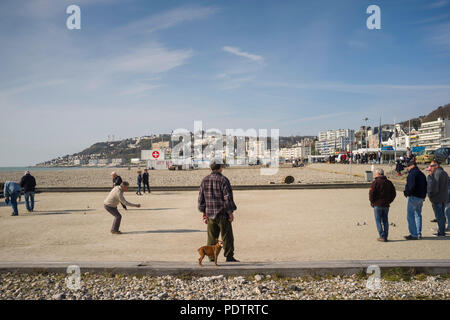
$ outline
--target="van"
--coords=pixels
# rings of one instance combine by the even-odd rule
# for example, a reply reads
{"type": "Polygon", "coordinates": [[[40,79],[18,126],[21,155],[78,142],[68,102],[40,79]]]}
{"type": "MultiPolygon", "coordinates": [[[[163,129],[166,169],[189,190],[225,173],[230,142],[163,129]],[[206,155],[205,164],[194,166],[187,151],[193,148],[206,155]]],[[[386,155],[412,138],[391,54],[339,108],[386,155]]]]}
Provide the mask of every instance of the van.
{"type": "Polygon", "coordinates": [[[435,151],[433,150],[426,150],[417,155],[416,158],[416,163],[421,164],[427,164],[434,160],[434,155],[435,151]]]}

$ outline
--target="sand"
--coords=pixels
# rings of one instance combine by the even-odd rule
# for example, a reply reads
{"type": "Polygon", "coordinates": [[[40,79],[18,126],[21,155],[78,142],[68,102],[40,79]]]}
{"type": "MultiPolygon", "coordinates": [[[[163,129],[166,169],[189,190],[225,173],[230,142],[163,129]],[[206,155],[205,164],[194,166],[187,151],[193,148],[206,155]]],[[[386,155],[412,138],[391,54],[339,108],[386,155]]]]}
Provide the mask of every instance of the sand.
{"type": "MultiPolygon", "coordinates": [[[[24,203],[19,205],[19,217],[10,217],[11,208],[0,203],[0,261],[197,261],[196,249],[206,243],[206,228],[197,209],[197,192],[155,192],[150,195],[140,196],[130,193],[125,194],[131,202],[140,202],[143,208],[125,211],[119,208],[123,215],[122,226],[123,235],[110,235],[112,216],[105,211],[102,204],[106,193],[44,193],[37,195],[36,213],[25,213],[24,203]]],[[[264,191],[235,191],[235,200],[238,207],[233,225],[237,258],[246,262],[269,261],[291,261],[433,259],[450,259],[449,238],[434,238],[430,229],[436,225],[428,221],[434,218],[430,204],[427,200],[423,210],[423,241],[404,241],[403,236],[408,234],[406,219],[406,201],[400,191],[389,213],[390,221],[397,225],[390,230],[390,243],[381,243],[376,240],[378,236],[374,222],[373,211],[368,202],[368,189],[347,189],[343,190],[286,190],[264,191]]],[[[224,261],[222,254],[219,261],[224,261]]]]}
{"type": "MultiPolygon", "coordinates": [[[[364,179],[363,175],[365,170],[370,170],[370,166],[364,165],[357,166],[353,164],[351,173],[349,166],[338,164],[314,164],[303,168],[279,168],[278,172],[274,175],[261,175],[259,168],[228,168],[224,170],[224,175],[228,177],[233,185],[247,185],[260,184],[265,185],[271,182],[280,183],[283,177],[291,174],[295,179],[295,183],[305,183],[362,182],[364,179]],[[359,174],[357,177],[353,174],[359,174]]],[[[47,187],[112,186],[110,173],[115,170],[121,177],[132,185],[136,185],[137,175],[137,167],[130,170],[126,168],[81,168],[79,169],[42,171],[36,170],[30,172],[35,176],[38,186],[47,187]]],[[[208,169],[200,170],[178,171],[160,170],[153,170],[149,171],[150,177],[150,185],[157,186],[185,186],[192,185],[199,186],[203,177],[210,173],[208,169]]],[[[24,173],[21,171],[10,172],[0,171],[0,183],[8,180],[19,181],[24,173]]]]}

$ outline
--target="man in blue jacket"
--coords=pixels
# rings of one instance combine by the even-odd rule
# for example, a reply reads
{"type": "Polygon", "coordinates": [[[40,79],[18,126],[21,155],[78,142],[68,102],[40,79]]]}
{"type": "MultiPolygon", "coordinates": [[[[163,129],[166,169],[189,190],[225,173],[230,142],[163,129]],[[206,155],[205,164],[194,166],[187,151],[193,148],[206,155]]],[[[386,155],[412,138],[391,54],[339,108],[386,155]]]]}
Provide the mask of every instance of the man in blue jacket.
{"type": "Polygon", "coordinates": [[[405,197],[407,197],[407,221],[410,234],[404,237],[407,240],[417,240],[422,238],[422,208],[427,192],[427,179],[417,166],[414,160],[408,162],[407,166],[409,174],[408,173],[407,181],[404,192],[405,197]]]}
{"type": "Polygon", "coordinates": [[[4,185],[3,196],[4,194],[6,204],[9,204],[10,201],[12,206],[13,210],[12,216],[18,216],[18,209],[17,198],[18,200],[18,197],[20,202],[21,193],[21,189],[20,185],[15,182],[11,181],[6,181],[4,185]]]}

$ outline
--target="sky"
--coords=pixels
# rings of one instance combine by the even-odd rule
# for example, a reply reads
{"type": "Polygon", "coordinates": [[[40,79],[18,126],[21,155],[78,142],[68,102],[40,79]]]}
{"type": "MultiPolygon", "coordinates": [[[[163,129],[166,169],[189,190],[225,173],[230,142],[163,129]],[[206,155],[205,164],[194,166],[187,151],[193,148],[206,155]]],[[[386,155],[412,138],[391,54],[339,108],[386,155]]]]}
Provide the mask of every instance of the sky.
{"type": "Polygon", "coordinates": [[[0,6],[0,166],[26,166],[80,151],[96,142],[107,140],[108,135],[123,138],[170,132],[178,127],[193,131],[194,121],[202,121],[204,129],[217,128],[225,133],[225,129],[280,129],[280,135],[316,135],[321,130],[345,128],[358,129],[369,117],[368,124],[392,123],[427,114],[439,106],[450,103],[450,0],[375,0],[257,1],[235,0],[226,1],[72,0],[3,0],[0,6]],[[81,29],[68,30],[66,9],[73,3],[81,8],[81,29]],[[381,29],[367,29],[366,20],[371,16],[365,10],[371,5],[378,5],[381,12],[381,29]]]}

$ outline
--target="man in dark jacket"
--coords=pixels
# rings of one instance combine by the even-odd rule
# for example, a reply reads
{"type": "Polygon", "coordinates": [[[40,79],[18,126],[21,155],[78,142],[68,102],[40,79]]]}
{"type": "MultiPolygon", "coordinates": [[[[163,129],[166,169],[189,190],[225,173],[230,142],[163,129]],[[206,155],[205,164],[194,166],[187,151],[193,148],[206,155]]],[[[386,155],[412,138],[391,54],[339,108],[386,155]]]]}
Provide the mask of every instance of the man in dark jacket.
{"type": "Polygon", "coordinates": [[[376,224],[379,235],[378,241],[387,242],[389,228],[388,215],[390,205],[396,197],[396,191],[394,186],[391,181],[387,179],[384,173],[383,169],[379,168],[375,170],[375,178],[371,185],[369,193],[369,198],[371,205],[374,209],[374,212],[376,224]]]}
{"type": "Polygon", "coordinates": [[[428,196],[432,204],[433,209],[438,225],[438,232],[432,235],[437,236],[445,236],[445,220],[446,222],[445,213],[445,208],[448,201],[448,175],[442,168],[436,160],[432,161],[430,166],[431,170],[429,175],[427,178],[427,190],[428,196]]]}
{"type": "Polygon", "coordinates": [[[203,213],[203,219],[207,226],[208,239],[207,242],[208,245],[215,245],[220,233],[224,244],[224,254],[227,262],[238,262],[234,257],[234,238],[231,224],[234,219],[233,213],[237,208],[234,202],[233,197],[232,189],[229,181],[226,177],[222,175],[223,165],[213,161],[210,166],[212,173],[204,178],[201,184],[198,199],[198,210],[203,213]]]}
{"type": "Polygon", "coordinates": [[[35,192],[36,182],[35,178],[31,175],[29,171],[26,171],[20,182],[20,187],[24,190],[26,208],[28,212],[32,212],[34,209],[34,198],[35,192]]]}
{"type": "Polygon", "coordinates": [[[423,204],[427,191],[427,183],[425,175],[418,168],[414,160],[412,160],[407,164],[408,172],[409,172],[404,192],[405,197],[407,197],[407,220],[410,234],[404,238],[407,240],[417,240],[422,238],[422,210],[423,204]]]}
{"type": "Polygon", "coordinates": [[[149,194],[151,191],[150,192],[149,180],[149,176],[148,169],[144,169],[144,172],[142,176],[143,180],[143,190],[144,194],[147,186],[148,190],[149,194]]]}

